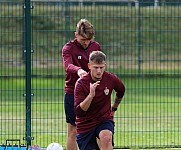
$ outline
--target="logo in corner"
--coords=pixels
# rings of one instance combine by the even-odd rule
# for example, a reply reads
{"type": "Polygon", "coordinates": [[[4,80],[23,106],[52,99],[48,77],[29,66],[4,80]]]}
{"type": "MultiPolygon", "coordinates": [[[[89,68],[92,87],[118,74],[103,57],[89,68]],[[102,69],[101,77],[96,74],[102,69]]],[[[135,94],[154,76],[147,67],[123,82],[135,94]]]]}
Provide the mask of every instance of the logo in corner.
{"type": "Polygon", "coordinates": [[[78,56],[78,59],[82,59],[82,56],[78,56]]]}

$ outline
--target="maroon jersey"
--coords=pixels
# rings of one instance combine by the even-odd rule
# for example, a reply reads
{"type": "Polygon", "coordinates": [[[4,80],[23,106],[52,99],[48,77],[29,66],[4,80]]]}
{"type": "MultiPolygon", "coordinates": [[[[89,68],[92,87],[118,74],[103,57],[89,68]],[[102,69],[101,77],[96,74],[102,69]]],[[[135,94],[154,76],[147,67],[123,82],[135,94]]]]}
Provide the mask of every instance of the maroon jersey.
{"type": "Polygon", "coordinates": [[[62,49],[62,53],[63,61],[66,73],[65,86],[65,92],[71,94],[73,94],[74,90],[75,83],[79,77],[77,74],[78,69],[82,68],[84,70],[88,72],[89,70],[88,66],[87,65],[89,60],[89,56],[91,52],[97,50],[101,50],[100,45],[98,42],[92,40],[89,45],[87,49],[85,49],[78,43],[76,37],[75,39],[66,43],[62,49]]]}
{"type": "Polygon", "coordinates": [[[99,85],[96,88],[96,93],[94,97],[88,110],[86,111],[82,110],[80,106],[80,103],[87,97],[90,92],[90,83],[95,83],[95,81],[93,81],[89,71],[89,73],[84,76],[77,81],[75,86],[74,97],[74,101],[76,117],[76,125],[77,133],[83,133],[91,130],[92,129],[102,121],[105,120],[113,120],[113,118],[111,110],[111,94],[114,89],[117,97],[122,98],[124,94],[125,90],[125,88],[122,82],[117,76],[113,74],[108,72],[104,72],[101,80],[99,85]]]}

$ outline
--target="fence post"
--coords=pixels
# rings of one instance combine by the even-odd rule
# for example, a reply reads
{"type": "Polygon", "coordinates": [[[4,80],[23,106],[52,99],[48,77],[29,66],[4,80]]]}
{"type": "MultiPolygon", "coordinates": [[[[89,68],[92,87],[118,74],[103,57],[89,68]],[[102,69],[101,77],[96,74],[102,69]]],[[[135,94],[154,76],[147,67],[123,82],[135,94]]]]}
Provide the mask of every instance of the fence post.
{"type": "Polygon", "coordinates": [[[26,99],[26,135],[25,139],[27,143],[27,146],[31,145],[31,113],[31,95],[32,97],[31,90],[31,16],[30,12],[31,14],[30,8],[31,10],[30,1],[31,0],[25,0],[25,6],[24,4],[25,14],[25,51],[23,51],[27,54],[25,54],[26,58],[26,75],[25,73],[26,79],[26,95],[25,93],[26,99]]]}
{"type": "Polygon", "coordinates": [[[66,25],[66,41],[69,41],[70,39],[70,9],[69,11],[70,7],[69,8],[70,3],[69,0],[66,0],[65,5],[65,15],[66,23],[65,21],[66,25]]]}
{"type": "Polygon", "coordinates": [[[141,70],[141,62],[142,64],[141,57],[141,51],[142,47],[141,38],[141,20],[142,22],[141,17],[141,13],[140,8],[141,10],[140,5],[140,1],[138,0],[139,5],[138,10],[138,75],[140,78],[141,70]]]}

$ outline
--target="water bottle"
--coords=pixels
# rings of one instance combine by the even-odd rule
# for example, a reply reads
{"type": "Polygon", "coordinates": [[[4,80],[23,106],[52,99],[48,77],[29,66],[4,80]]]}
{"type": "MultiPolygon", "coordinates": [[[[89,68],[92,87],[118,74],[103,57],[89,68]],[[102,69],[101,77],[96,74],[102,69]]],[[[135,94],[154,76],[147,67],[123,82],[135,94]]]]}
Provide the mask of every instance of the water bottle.
{"type": "Polygon", "coordinates": [[[6,150],[13,150],[13,149],[12,145],[8,144],[7,146],[6,144],[6,150]]]}
{"type": "Polygon", "coordinates": [[[18,145],[16,144],[13,145],[13,150],[19,150],[18,145]]]}
{"type": "Polygon", "coordinates": [[[20,150],[26,150],[26,146],[23,144],[20,145],[20,150]]]}
{"type": "Polygon", "coordinates": [[[1,144],[0,146],[0,150],[5,150],[6,146],[5,144],[1,144]]]}

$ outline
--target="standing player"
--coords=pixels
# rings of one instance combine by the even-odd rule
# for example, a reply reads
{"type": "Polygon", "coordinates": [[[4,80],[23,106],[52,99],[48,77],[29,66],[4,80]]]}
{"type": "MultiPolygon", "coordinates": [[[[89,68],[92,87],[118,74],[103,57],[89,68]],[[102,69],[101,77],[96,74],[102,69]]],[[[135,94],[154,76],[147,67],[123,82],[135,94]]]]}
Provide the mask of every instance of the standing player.
{"type": "Polygon", "coordinates": [[[88,74],[85,75],[81,78],[77,80],[74,93],[75,95],[74,100],[76,119],[77,142],[80,150],[100,150],[99,145],[101,146],[101,150],[113,150],[113,144],[114,123],[113,119],[114,113],[117,109],[117,108],[120,103],[125,92],[125,88],[121,80],[115,75],[111,73],[105,71],[106,63],[106,56],[103,52],[99,51],[93,51],[90,55],[88,66],[90,70],[88,74]],[[114,89],[116,93],[115,100],[111,108],[111,94],[114,89]],[[100,143],[97,143],[96,138],[98,138],[100,143]]]}
{"type": "Polygon", "coordinates": [[[89,21],[85,19],[81,19],[77,24],[77,26],[75,34],[75,39],[66,43],[62,49],[62,53],[63,61],[66,73],[65,86],[65,92],[64,103],[66,118],[68,134],[66,144],[66,149],[69,150],[77,150],[76,135],[75,121],[74,100],[74,89],[75,83],[79,77],[81,77],[86,74],[89,70],[88,66],[87,65],[89,61],[89,54],[93,51],[97,50],[100,51],[101,49],[100,45],[98,42],[94,41],[94,30],[93,26],[89,21]]]}

